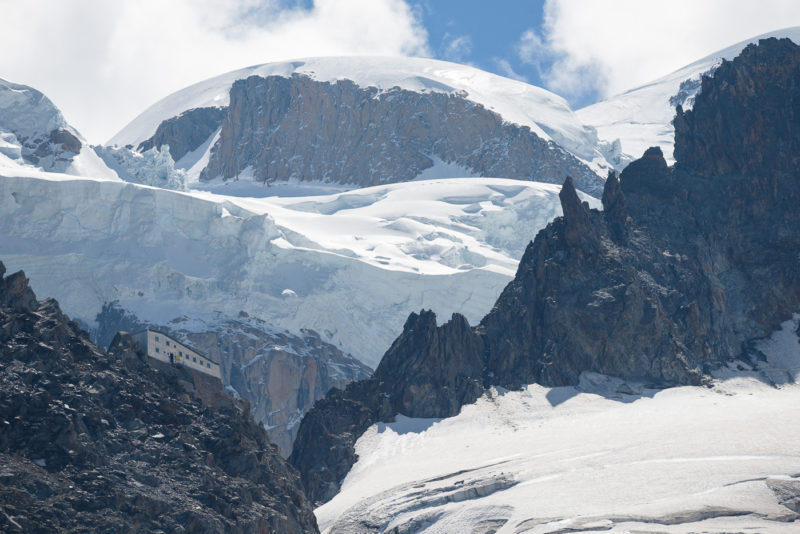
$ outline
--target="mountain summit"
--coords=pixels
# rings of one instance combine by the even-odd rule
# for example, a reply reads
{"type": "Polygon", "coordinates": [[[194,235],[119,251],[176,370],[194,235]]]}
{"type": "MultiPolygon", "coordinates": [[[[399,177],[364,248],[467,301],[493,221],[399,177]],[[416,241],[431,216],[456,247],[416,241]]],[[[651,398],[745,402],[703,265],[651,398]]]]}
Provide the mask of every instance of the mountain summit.
{"type": "Polygon", "coordinates": [[[156,103],[111,139],[109,143],[141,150],[168,145],[178,168],[186,169],[191,179],[212,180],[250,178],[258,182],[317,181],[364,186],[406,181],[421,177],[493,176],[558,183],[564,174],[571,174],[582,191],[598,195],[602,188],[602,177],[612,165],[612,147],[599,143],[595,130],[580,123],[564,99],[543,89],[461,65],[434,60],[410,58],[349,57],[345,58],[314,58],[255,66],[225,74],[186,88],[156,103]]]}
{"type": "Polygon", "coordinates": [[[766,38],[788,38],[795,42],[800,42],[800,27],[794,27],[775,31],[740,42],[713,53],[669,74],[653,81],[577,110],[575,115],[586,124],[596,128],[600,138],[609,141],[618,140],[623,159],[630,161],[652,146],[658,146],[669,164],[674,163],[673,148],[675,137],[672,122],[677,105],[681,105],[683,109],[691,108],[701,87],[702,77],[710,74],[725,60],[732,60],[747,46],[766,38]]]}

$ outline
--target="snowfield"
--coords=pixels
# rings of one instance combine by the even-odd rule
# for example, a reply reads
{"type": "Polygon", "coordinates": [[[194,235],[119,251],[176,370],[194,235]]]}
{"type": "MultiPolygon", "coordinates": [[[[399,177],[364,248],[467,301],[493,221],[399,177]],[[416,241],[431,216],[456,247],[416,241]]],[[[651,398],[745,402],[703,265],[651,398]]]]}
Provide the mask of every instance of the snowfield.
{"type": "Polygon", "coordinates": [[[223,107],[229,104],[229,91],[234,81],[252,76],[281,76],[304,75],[319,81],[351,80],[358,85],[386,90],[396,87],[417,92],[436,92],[458,94],[501,115],[506,121],[528,127],[542,139],[553,141],[582,160],[603,177],[612,166],[606,160],[594,129],[583,124],[562,97],[536,86],[492,74],[469,66],[423,58],[381,57],[320,57],[257,65],[234,71],[195,84],[170,95],[151,106],[108,141],[109,145],[125,146],[129,144],[135,147],[152,136],[161,122],[190,109],[201,107],[223,107]]]}
{"type": "MultiPolygon", "coordinates": [[[[10,271],[24,269],[39,297],[56,297],[67,314],[92,326],[103,304],[114,301],[143,320],[162,325],[180,317],[187,324],[218,321],[220,316],[237,317],[241,310],[280,329],[295,332],[307,327],[374,368],[413,310],[432,309],[445,319],[457,310],[474,323],[487,313],[504,286],[512,278],[525,246],[548,221],[560,214],[559,186],[513,180],[476,178],[423,181],[388,185],[318,196],[292,196],[255,198],[217,195],[206,191],[178,192],[119,181],[82,179],[60,174],[0,168],[0,236],[0,255],[10,271]]],[[[596,208],[599,201],[583,196],[596,208]]],[[[298,192],[286,184],[284,193],[298,192]]]]}
{"type": "Polygon", "coordinates": [[[793,27],[761,35],[718,51],[657,80],[576,111],[578,118],[586,124],[595,127],[601,140],[610,141],[620,139],[622,152],[634,159],[641,157],[645,150],[652,146],[660,146],[669,165],[675,162],[673,158],[674,130],[672,123],[677,102],[686,109],[692,107],[695,94],[699,91],[701,76],[721,63],[722,59],[730,60],[737,56],[747,45],[768,37],[787,38],[800,44],[800,27],[793,27]],[[688,80],[680,97],[669,102],[681,90],[681,84],[688,80]]]}
{"type": "Polygon", "coordinates": [[[358,461],[344,480],[341,493],[316,511],[321,530],[328,533],[418,532],[427,534],[461,532],[489,533],[640,532],[797,532],[800,504],[800,388],[794,381],[800,378],[800,344],[796,333],[800,314],[779,332],[759,346],[769,358],[757,371],[739,363],[722,372],[710,387],[681,387],[657,391],[606,376],[585,373],[578,387],[547,388],[533,384],[520,391],[494,390],[453,418],[441,420],[410,419],[400,415],[394,423],[373,425],[357,442],[358,461]],[[793,509],[779,504],[794,494],[793,509]]]}

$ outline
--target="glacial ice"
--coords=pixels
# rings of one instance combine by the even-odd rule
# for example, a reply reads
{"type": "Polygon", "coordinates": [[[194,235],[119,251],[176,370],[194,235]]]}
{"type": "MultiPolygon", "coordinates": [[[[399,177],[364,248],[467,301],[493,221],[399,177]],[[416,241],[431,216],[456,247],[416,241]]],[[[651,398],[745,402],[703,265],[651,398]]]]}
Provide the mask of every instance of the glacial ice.
{"type": "MultiPolygon", "coordinates": [[[[242,310],[278,328],[295,332],[308,327],[373,368],[412,312],[429,307],[445,318],[458,311],[475,323],[487,312],[500,292],[513,275],[524,248],[540,228],[560,213],[557,185],[488,178],[448,179],[389,185],[319,196],[259,198],[224,196],[204,191],[178,192],[131,183],[78,178],[61,174],[0,168],[0,210],[7,215],[0,220],[0,253],[9,270],[24,269],[40,297],[57,297],[66,313],[92,326],[103,304],[114,301],[143,320],[162,325],[177,317],[202,318],[219,313],[235,318],[242,310]],[[469,204],[458,201],[469,196],[469,204]]],[[[597,207],[596,199],[584,197],[597,207]]]]}

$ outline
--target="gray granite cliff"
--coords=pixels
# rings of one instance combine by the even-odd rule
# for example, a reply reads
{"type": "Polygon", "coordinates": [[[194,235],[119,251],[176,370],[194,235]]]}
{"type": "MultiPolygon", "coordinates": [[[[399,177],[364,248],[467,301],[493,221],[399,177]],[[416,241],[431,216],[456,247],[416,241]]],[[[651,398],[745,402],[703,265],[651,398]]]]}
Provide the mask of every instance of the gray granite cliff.
{"type": "Polygon", "coordinates": [[[139,149],[168,145],[175,160],[201,145],[219,127],[219,137],[211,150],[210,160],[201,175],[202,179],[236,179],[245,175],[267,183],[287,180],[332,182],[363,187],[412,180],[439,161],[460,167],[466,174],[560,183],[566,175],[573,175],[577,188],[598,197],[604,181],[572,154],[552,141],[545,141],[528,128],[504,121],[500,115],[459,95],[434,92],[421,93],[397,88],[381,91],[373,87],[363,88],[348,80],[321,82],[302,75],[261,77],[255,76],[234,82],[230,90],[230,105],[226,108],[198,108],[162,122],[154,136],[141,144],[139,149]]]}

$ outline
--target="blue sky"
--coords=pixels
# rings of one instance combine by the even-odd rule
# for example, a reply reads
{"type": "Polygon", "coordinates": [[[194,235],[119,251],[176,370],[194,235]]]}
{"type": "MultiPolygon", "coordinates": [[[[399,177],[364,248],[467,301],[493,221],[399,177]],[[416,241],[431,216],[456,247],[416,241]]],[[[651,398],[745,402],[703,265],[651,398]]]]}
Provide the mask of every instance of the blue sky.
{"type": "Polygon", "coordinates": [[[800,0],[676,0],[665,2],[650,0],[496,0],[492,2],[475,0],[409,0],[427,33],[431,53],[437,58],[469,64],[494,73],[522,80],[551,90],[566,98],[575,110],[617,93],[656,79],[718,50],[760,34],[800,24],[800,0]]]}
{"type": "Polygon", "coordinates": [[[382,55],[426,56],[465,63],[505,76],[520,78],[564,96],[574,109],[656,79],[713,52],[763,33],[800,24],[800,0],[587,0],[218,0],[0,0],[0,36],[13,45],[13,53],[0,54],[0,78],[37,87],[51,99],[91,143],[104,142],[142,111],[169,94],[198,81],[248,65],[313,56],[382,55]]]}
{"type": "Polygon", "coordinates": [[[428,0],[412,4],[421,16],[423,25],[427,31],[432,52],[440,59],[472,64],[478,68],[506,76],[514,73],[539,86],[541,82],[537,71],[533,66],[520,61],[517,49],[520,38],[527,30],[534,29],[540,33],[543,19],[543,0],[507,0],[494,2],[473,0],[428,0]]]}
{"type": "MultiPolygon", "coordinates": [[[[520,39],[526,31],[533,30],[540,34],[543,21],[544,0],[409,0],[408,3],[415,17],[419,19],[427,33],[430,54],[439,59],[469,64],[484,70],[508,77],[517,77],[535,85],[543,85],[537,68],[520,60],[518,49],[520,39]]],[[[281,0],[280,4],[283,9],[295,7],[310,10],[315,6],[313,0],[281,0]]]]}

